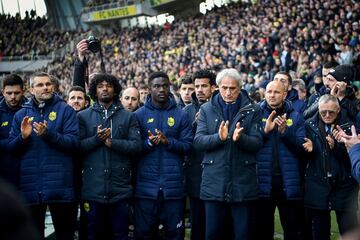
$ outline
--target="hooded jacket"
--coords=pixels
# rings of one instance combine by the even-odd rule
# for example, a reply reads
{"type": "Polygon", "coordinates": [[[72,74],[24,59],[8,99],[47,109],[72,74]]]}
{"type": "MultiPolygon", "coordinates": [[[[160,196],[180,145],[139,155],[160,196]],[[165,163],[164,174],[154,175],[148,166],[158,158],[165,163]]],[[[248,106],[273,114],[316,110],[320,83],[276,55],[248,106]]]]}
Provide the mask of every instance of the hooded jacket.
{"type": "MultiPolygon", "coordinates": [[[[200,198],[200,189],[202,170],[202,161],[204,156],[204,152],[198,151],[192,147],[191,155],[185,158],[185,162],[184,167],[185,175],[186,189],[188,196],[193,197],[200,198]]],[[[183,110],[189,115],[192,126],[192,131],[195,136],[197,126],[197,122],[195,120],[196,115],[199,111],[201,106],[196,96],[195,91],[192,95],[192,103],[186,106],[183,110]]]]}
{"type": "MultiPolygon", "coordinates": [[[[287,126],[284,134],[279,133],[276,129],[266,134],[263,131],[263,146],[257,154],[258,168],[258,176],[260,191],[260,197],[264,197],[269,198],[271,194],[273,171],[273,151],[277,151],[278,158],[281,175],[283,181],[284,191],[288,200],[298,200],[302,199],[301,181],[300,172],[300,165],[298,157],[303,151],[302,145],[304,142],[305,133],[304,122],[302,115],[294,110],[290,102],[285,101],[282,112],[287,114],[287,126]]],[[[259,103],[263,113],[262,119],[263,127],[265,127],[266,121],[272,111],[272,110],[265,101],[259,103]]]]}
{"type": "Polygon", "coordinates": [[[184,156],[190,153],[192,140],[192,130],[189,117],[184,111],[177,107],[174,99],[170,96],[168,107],[165,109],[155,107],[152,103],[151,96],[148,96],[144,106],[135,112],[140,125],[143,144],[143,151],[138,163],[137,177],[136,182],[135,197],[144,198],[157,199],[159,191],[162,191],[164,199],[181,199],[185,196],[183,166],[183,160],[184,156]],[[148,145],[148,133],[149,129],[155,136],[155,129],[162,131],[168,139],[168,145],[164,145],[160,144],[155,146],[148,145]]]}
{"type": "Polygon", "coordinates": [[[24,104],[22,109],[17,112],[14,117],[9,138],[9,146],[20,154],[20,190],[23,194],[27,203],[31,204],[69,202],[74,202],[73,159],[72,154],[79,144],[79,127],[76,112],[59,97],[55,95],[41,108],[34,99],[24,104]],[[47,121],[48,125],[46,133],[41,137],[37,136],[34,129],[29,138],[25,140],[22,139],[20,129],[22,120],[25,116],[29,116],[31,122],[40,122],[47,121]]]}
{"type": "MultiPolygon", "coordinates": [[[[1,154],[0,159],[0,176],[4,178],[11,183],[18,187],[19,181],[19,162],[18,155],[14,152],[9,151],[8,144],[8,140],[9,134],[11,127],[12,121],[16,112],[21,108],[21,105],[15,109],[9,107],[4,98],[0,102],[0,150],[1,154]]],[[[24,96],[21,103],[24,104],[27,100],[24,96]]]]}
{"type": "Polygon", "coordinates": [[[102,203],[113,203],[122,199],[129,198],[132,196],[131,176],[131,155],[141,152],[141,141],[139,127],[137,120],[134,114],[125,110],[122,106],[116,103],[111,105],[109,109],[106,109],[96,102],[93,106],[78,113],[78,117],[80,126],[80,144],[83,160],[83,164],[82,199],[102,203]],[[97,126],[101,126],[101,128],[111,128],[111,147],[107,147],[97,136],[97,126]]]}

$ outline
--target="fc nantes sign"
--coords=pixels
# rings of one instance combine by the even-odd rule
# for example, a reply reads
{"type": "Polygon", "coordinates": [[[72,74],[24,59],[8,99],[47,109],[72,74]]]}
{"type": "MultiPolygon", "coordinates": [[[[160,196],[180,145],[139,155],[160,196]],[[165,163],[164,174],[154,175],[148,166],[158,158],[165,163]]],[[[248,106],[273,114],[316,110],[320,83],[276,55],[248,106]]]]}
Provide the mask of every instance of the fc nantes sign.
{"type": "Polygon", "coordinates": [[[90,17],[90,21],[99,21],[111,19],[127,17],[133,16],[137,15],[137,9],[136,5],[130,5],[126,7],[124,7],[111,9],[99,11],[91,12],[90,17]]]}

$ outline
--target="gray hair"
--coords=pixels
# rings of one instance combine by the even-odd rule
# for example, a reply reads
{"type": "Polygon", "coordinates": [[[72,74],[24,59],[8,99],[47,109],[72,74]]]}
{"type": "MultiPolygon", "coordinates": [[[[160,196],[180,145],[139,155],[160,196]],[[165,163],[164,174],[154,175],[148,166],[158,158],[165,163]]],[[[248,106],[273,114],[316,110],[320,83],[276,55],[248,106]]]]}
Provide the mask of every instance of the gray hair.
{"type": "Polygon", "coordinates": [[[340,105],[338,100],[337,97],[334,96],[329,94],[324,94],[326,95],[321,96],[319,100],[319,107],[320,109],[320,105],[324,103],[331,102],[337,103],[335,104],[337,105],[338,109],[340,109],[340,105]]]}
{"type": "Polygon", "coordinates": [[[226,77],[233,79],[237,81],[239,85],[239,87],[241,87],[243,82],[240,74],[236,69],[232,68],[227,68],[229,69],[224,69],[219,72],[216,77],[216,84],[219,86],[223,78],[224,79],[226,77]]]}

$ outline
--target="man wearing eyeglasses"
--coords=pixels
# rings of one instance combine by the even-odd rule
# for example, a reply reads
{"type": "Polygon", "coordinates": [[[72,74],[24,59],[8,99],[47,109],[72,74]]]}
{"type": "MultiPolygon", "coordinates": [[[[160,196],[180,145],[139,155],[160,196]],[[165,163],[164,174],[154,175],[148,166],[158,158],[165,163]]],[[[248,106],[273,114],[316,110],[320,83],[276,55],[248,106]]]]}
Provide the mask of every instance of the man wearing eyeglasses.
{"type": "Polygon", "coordinates": [[[357,226],[357,218],[356,214],[357,204],[358,187],[357,182],[352,178],[350,160],[345,147],[344,143],[335,141],[333,134],[334,127],[337,125],[349,133],[351,124],[345,111],[341,110],[337,97],[326,94],[319,99],[319,103],[318,114],[307,120],[305,125],[306,135],[305,142],[303,146],[308,153],[309,162],[307,168],[305,178],[305,184],[304,205],[309,211],[312,222],[313,236],[313,240],[322,239],[330,239],[330,211],[334,210],[336,214],[340,234],[350,231],[357,226]]]}
{"type": "Polygon", "coordinates": [[[160,221],[164,226],[166,239],[171,240],[178,240],[183,239],[183,232],[184,226],[183,219],[185,191],[183,169],[182,163],[185,155],[190,153],[192,138],[192,128],[189,116],[184,111],[177,107],[175,100],[170,95],[170,83],[169,78],[165,72],[155,72],[149,75],[150,96],[148,96],[144,106],[135,112],[139,122],[143,144],[143,152],[139,159],[138,164],[135,189],[135,236],[137,240],[154,239],[160,221]]]}

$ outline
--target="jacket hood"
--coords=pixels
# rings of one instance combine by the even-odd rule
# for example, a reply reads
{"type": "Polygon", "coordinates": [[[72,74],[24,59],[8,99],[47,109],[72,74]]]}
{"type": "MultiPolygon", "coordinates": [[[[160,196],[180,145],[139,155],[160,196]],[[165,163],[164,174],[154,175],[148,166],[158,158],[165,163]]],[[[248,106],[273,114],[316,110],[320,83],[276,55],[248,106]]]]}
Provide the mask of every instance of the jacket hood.
{"type": "Polygon", "coordinates": [[[150,93],[147,97],[146,101],[144,105],[147,108],[153,110],[168,110],[174,108],[178,107],[177,106],[177,104],[174,98],[170,95],[168,99],[169,103],[168,107],[165,109],[160,108],[156,107],[152,104],[152,100],[151,95],[150,93]]]}
{"type": "MultiPolygon", "coordinates": [[[[294,110],[292,104],[293,103],[287,100],[285,100],[283,105],[282,107],[284,108],[284,112],[288,113],[294,110]]],[[[260,102],[260,105],[259,103],[261,109],[264,110],[271,112],[274,109],[270,108],[270,107],[265,100],[264,100],[260,102]]]]}
{"type": "MultiPolygon", "coordinates": [[[[111,106],[110,106],[108,110],[113,110],[111,109],[118,110],[125,108],[121,105],[120,101],[114,101],[111,106]]],[[[94,111],[101,112],[105,110],[103,106],[101,105],[96,101],[90,108],[92,108],[94,111]]]]}
{"type": "Polygon", "coordinates": [[[286,97],[286,100],[291,101],[299,100],[298,94],[297,90],[293,89],[291,89],[288,93],[286,97]]]}
{"type": "MultiPolygon", "coordinates": [[[[60,97],[58,95],[54,94],[52,98],[46,102],[45,103],[44,108],[46,108],[48,106],[54,105],[59,102],[64,102],[64,100],[60,97]]],[[[35,106],[35,107],[39,108],[38,105],[38,104],[34,98],[33,96],[31,99],[24,104],[23,103],[22,107],[27,108],[31,108],[35,106]]]]}
{"type": "Polygon", "coordinates": [[[7,112],[11,111],[15,112],[19,110],[28,100],[26,97],[22,97],[21,102],[21,103],[18,108],[14,109],[10,108],[7,104],[4,97],[0,101],[0,111],[7,112]]]}

